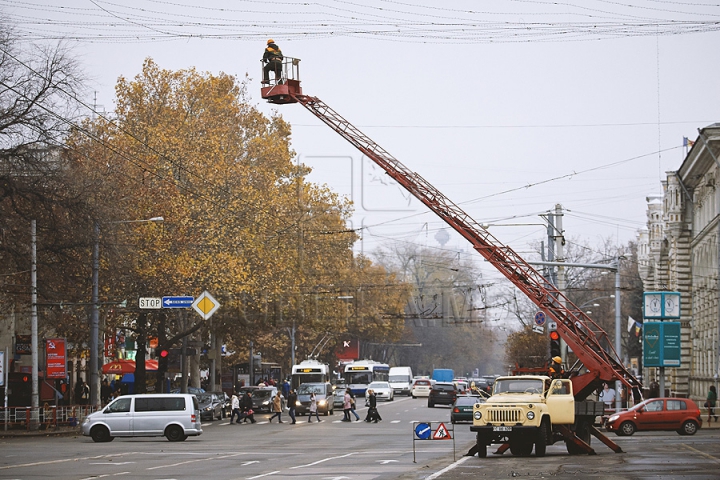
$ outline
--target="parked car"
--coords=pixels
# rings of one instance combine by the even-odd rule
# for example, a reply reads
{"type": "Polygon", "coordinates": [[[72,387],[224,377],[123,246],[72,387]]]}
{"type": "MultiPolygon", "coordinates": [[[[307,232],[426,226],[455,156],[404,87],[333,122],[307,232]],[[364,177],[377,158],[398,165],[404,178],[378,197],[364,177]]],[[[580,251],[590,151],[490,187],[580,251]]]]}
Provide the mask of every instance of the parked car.
{"type": "Polygon", "coordinates": [[[298,399],[296,403],[296,413],[299,415],[309,414],[310,410],[310,399],[311,393],[315,393],[318,412],[318,414],[329,415],[334,415],[334,399],[332,387],[331,383],[304,383],[299,385],[297,392],[298,399]]]}
{"type": "Polygon", "coordinates": [[[262,387],[252,390],[253,410],[256,412],[270,412],[272,408],[272,400],[278,391],[276,387],[272,386],[268,387],[262,387]]]}
{"type": "Polygon", "coordinates": [[[369,396],[367,390],[373,390],[376,395],[376,400],[394,401],[394,392],[389,382],[381,381],[370,382],[365,393],[366,400],[369,396]]]}
{"type": "Polygon", "coordinates": [[[484,397],[472,395],[458,395],[451,411],[451,423],[464,422],[472,422],[473,406],[477,403],[484,403],[485,399],[484,397]]]}
{"type": "Polygon", "coordinates": [[[694,435],[702,426],[701,411],[694,401],[686,398],[654,398],[643,401],[626,411],[609,416],[605,426],[606,430],[614,432],[619,436],[628,436],[638,431],[675,431],[681,435],[694,435]]]}
{"type": "Polygon", "coordinates": [[[447,382],[436,382],[432,387],[428,397],[428,407],[433,408],[436,404],[453,405],[457,397],[457,392],[455,384],[447,382]]]}
{"type": "Polygon", "coordinates": [[[430,379],[416,379],[413,384],[411,388],[411,394],[412,398],[423,397],[428,397],[432,388],[434,382],[430,379]]]}
{"type": "Polygon", "coordinates": [[[223,398],[214,393],[205,392],[207,393],[202,393],[195,395],[197,396],[200,412],[201,419],[207,419],[212,420],[216,418],[220,421],[224,416],[224,405],[225,403],[223,398]]]}

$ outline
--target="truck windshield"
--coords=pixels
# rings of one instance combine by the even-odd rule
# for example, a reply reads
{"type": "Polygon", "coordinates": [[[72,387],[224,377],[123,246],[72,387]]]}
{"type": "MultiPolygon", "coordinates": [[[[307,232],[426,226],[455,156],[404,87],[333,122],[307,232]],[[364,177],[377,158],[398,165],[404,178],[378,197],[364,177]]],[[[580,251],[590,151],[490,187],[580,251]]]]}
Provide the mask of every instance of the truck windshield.
{"type": "Polygon", "coordinates": [[[496,381],[494,385],[494,394],[505,393],[529,393],[538,394],[543,392],[543,381],[539,379],[528,379],[515,378],[511,379],[504,379],[496,381]]]}

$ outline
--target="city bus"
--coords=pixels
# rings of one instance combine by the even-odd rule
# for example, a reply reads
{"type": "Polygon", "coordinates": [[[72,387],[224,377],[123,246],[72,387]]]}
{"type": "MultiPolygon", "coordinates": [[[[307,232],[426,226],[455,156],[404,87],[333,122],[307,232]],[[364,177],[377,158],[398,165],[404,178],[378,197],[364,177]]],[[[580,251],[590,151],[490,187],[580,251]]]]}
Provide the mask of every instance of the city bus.
{"type": "Polygon", "coordinates": [[[345,365],[343,375],[346,384],[355,396],[363,397],[369,384],[374,381],[388,381],[389,377],[389,365],[369,360],[359,360],[345,365]]]}
{"type": "Polygon", "coordinates": [[[328,365],[313,359],[307,359],[292,367],[292,376],[291,385],[293,389],[297,389],[301,383],[322,383],[329,382],[331,373],[328,365]]]}

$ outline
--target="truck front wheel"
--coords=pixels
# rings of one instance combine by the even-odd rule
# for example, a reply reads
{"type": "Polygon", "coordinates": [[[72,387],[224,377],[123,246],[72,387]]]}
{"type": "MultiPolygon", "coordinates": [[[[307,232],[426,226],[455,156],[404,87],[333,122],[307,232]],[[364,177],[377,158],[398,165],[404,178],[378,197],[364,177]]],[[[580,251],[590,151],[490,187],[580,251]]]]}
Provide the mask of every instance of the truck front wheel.
{"type": "Polygon", "coordinates": [[[537,432],[537,437],[535,443],[535,454],[537,457],[541,457],[545,456],[546,452],[546,448],[549,442],[549,435],[551,434],[549,421],[544,417],[537,432]]]}

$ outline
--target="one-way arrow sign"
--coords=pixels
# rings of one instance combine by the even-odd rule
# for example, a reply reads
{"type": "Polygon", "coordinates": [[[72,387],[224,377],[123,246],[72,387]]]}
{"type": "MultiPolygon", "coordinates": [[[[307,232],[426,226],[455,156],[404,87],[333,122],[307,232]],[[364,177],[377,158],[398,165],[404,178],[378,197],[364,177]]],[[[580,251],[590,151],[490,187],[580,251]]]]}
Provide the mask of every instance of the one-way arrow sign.
{"type": "Polygon", "coordinates": [[[193,296],[166,296],[162,298],[162,308],[191,308],[194,300],[193,296]]]}

